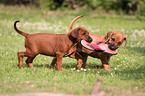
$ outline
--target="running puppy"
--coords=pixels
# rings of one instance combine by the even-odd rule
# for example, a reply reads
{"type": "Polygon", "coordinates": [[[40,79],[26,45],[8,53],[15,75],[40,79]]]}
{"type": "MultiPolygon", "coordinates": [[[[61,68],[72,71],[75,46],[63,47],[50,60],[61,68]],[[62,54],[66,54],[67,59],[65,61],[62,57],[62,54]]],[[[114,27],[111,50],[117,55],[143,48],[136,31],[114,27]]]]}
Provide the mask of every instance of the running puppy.
{"type": "MultiPolygon", "coordinates": [[[[14,26],[15,31],[21,35],[23,35],[25,38],[25,45],[26,51],[18,51],[18,67],[21,68],[23,64],[23,57],[27,57],[26,62],[26,63],[29,67],[33,67],[33,65],[32,63],[34,58],[39,54],[47,55],[48,56],[52,56],[56,57],[56,69],[58,70],[62,70],[62,58],[66,55],[71,53],[69,52],[75,52],[75,48],[72,47],[74,46],[82,40],[82,39],[88,42],[91,42],[92,40],[90,36],[89,37],[89,33],[85,28],[81,27],[78,27],[73,30],[67,34],[59,34],[43,33],[29,34],[19,30],[18,28],[17,30],[16,24],[20,21],[15,21],[14,26]]],[[[78,63],[79,61],[78,67],[81,67],[82,63],[81,57],[78,56],[78,63]]]]}

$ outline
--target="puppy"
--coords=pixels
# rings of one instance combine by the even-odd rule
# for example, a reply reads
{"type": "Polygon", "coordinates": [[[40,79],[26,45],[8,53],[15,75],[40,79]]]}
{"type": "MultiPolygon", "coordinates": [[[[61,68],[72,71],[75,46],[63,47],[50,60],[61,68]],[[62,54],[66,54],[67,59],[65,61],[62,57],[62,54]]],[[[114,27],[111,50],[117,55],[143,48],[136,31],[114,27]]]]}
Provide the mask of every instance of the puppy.
{"type": "MultiPolygon", "coordinates": [[[[93,40],[92,42],[101,41],[106,42],[104,43],[108,44],[109,49],[111,50],[115,50],[119,48],[123,43],[125,40],[125,44],[124,48],[125,48],[127,43],[127,39],[121,32],[115,31],[111,31],[109,32],[105,35],[91,34],[90,35],[93,40]]],[[[96,66],[99,68],[104,68],[106,70],[111,70],[109,64],[110,57],[113,55],[111,55],[106,53],[94,51],[89,50],[85,48],[79,43],[78,45],[79,47],[77,50],[81,55],[83,59],[83,67],[87,67],[86,65],[88,55],[89,56],[100,59],[102,63],[102,66],[96,66]]],[[[75,19],[71,22],[70,27],[70,31],[72,31],[72,29],[73,23],[79,18],[75,19]]],[[[75,53],[70,56],[71,57],[75,57],[75,53]]]]}
{"type": "MultiPolygon", "coordinates": [[[[23,57],[27,57],[26,62],[26,63],[29,67],[33,67],[33,65],[32,63],[34,58],[39,54],[47,55],[48,56],[52,56],[56,57],[56,69],[58,70],[62,70],[61,65],[62,67],[62,59],[65,55],[66,56],[71,53],[75,52],[76,49],[74,47],[78,42],[79,44],[82,39],[86,41],[87,42],[91,42],[92,40],[93,39],[89,36],[89,32],[86,29],[82,27],[78,27],[73,30],[67,34],[60,34],[42,33],[30,34],[23,32],[18,29],[17,30],[16,24],[20,21],[15,21],[14,26],[15,31],[21,35],[23,35],[25,38],[25,45],[26,51],[19,51],[18,54],[18,67],[21,68],[23,64],[23,57]]],[[[78,63],[78,67],[81,67],[82,63],[81,57],[78,53],[77,55],[77,59],[79,64],[78,63]]]]}
{"type": "MultiPolygon", "coordinates": [[[[125,48],[127,43],[127,39],[121,32],[115,31],[111,31],[109,32],[105,35],[91,34],[90,35],[93,40],[92,42],[101,41],[106,42],[104,43],[108,44],[109,49],[114,50],[118,49],[123,43],[125,40],[125,44],[124,48],[125,48]]],[[[83,47],[79,42],[77,46],[79,46],[77,50],[77,51],[82,57],[83,66],[84,68],[88,66],[86,65],[87,59],[88,55],[89,56],[100,59],[102,63],[102,66],[97,66],[97,68],[104,68],[105,70],[109,70],[109,71],[111,70],[109,64],[110,57],[113,55],[111,55],[106,53],[94,51],[92,51],[83,47]]],[[[71,22],[70,27],[70,32],[72,31],[72,27],[74,22],[79,18],[81,17],[79,16],[77,17],[71,22]]],[[[76,52],[71,55],[70,56],[70,57],[75,58],[76,58],[76,52]]],[[[55,57],[52,62],[53,64],[55,60],[55,57]]]]}

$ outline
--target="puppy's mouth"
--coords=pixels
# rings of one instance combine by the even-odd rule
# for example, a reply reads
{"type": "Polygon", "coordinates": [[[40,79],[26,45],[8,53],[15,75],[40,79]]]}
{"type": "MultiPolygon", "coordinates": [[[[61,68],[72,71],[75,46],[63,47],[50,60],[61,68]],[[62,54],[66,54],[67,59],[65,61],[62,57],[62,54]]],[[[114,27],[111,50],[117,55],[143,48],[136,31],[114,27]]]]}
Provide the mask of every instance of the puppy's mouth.
{"type": "Polygon", "coordinates": [[[86,40],[86,42],[91,43],[92,42],[92,38],[90,36],[89,39],[86,40]]]}
{"type": "Polygon", "coordinates": [[[114,44],[108,43],[108,47],[109,49],[114,51],[115,50],[119,48],[115,45],[114,44]]]}
{"type": "Polygon", "coordinates": [[[117,50],[110,50],[107,44],[106,44],[102,41],[98,41],[89,43],[84,40],[81,40],[81,44],[83,47],[92,51],[103,52],[108,54],[115,55],[117,54],[117,50]]]}

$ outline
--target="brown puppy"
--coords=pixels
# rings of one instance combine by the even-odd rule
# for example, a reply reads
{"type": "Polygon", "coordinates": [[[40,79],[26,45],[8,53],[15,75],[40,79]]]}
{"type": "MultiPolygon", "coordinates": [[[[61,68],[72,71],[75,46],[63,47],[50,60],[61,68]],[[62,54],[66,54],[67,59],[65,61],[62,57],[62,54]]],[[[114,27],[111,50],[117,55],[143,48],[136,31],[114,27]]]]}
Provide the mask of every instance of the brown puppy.
{"type": "MultiPolygon", "coordinates": [[[[122,44],[125,40],[127,43],[127,40],[125,36],[120,32],[115,31],[111,31],[106,34],[108,35],[104,35],[90,34],[90,35],[93,40],[92,42],[100,41],[104,41],[107,45],[108,44],[109,49],[114,50],[118,49],[122,44]]],[[[96,66],[99,68],[104,68],[106,70],[111,70],[109,64],[110,57],[113,55],[111,55],[106,53],[94,51],[89,50],[83,47],[82,48],[82,53],[79,49],[79,54],[81,54],[83,59],[83,67],[87,67],[86,66],[87,57],[89,56],[100,59],[102,63],[102,66],[96,66]]],[[[124,48],[126,46],[126,42],[125,44],[124,48]]],[[[73,53],[72,57],[74,55],[73,53]]]]}
{"type": "MultiPolygon", "coordinates": [[[[79,43],[82,39],[88,42],[91,42],[92,40],[90,36],[89,37],[89,33],[85,28],[81,27],[78,27],[73,30],[67,34],[59,34],[43,33],[29,34],[21,31],[16,27],[16,23],[20,21],[15,21],[14,26],[15,31],[19,33],[21,35],[25,36],[25,45],[26,51],[23,52],[21,51],[18,52],[18,64],[19,68],[21,68],[23,64],[23,57],[27,57],[26,62],[29,67],[33,67],[33,66],[32,62],[35,57],[39,54],[41,54],[49,56],[55,56],[56,58],[56,69],[59,70],[63,70],[61,69],[62,63],[62,58],[66,55],[71,53],[69,52],[74,52],[75,50],[76,49],[72,47],[76,45],[76,43],[79,43]]],[[[81,60],[81,56],[77,54],[77,58],[79,62],[78,67],[81,67],[82,63],[81,60]]]]}
{"type": "MultiPolygon", "coordinates": [[[[121,32],[113,31],[108,32],[106,35],[90,34],[90,35],[93,40],[92,42],[101,41],[106,42],[104,43],[108,44],[109,49],[114,50],[118,49],[123,43],[125,40],[125,44],[124,48],[126,47],[127,39],[121,32]]],[[[99,68],[104,68],[106,70],[111,70],[109,64],[110,57],[113,55],[111,55],[106,53],[94,51],[89,50],[85,48],[79,43],[78,42],[78,46],[79,46],[77,50],[78,53],[82,55],[83,61],[83,67],[86,67],[87,57],[89,56],[100,59],[102,63],[102,66],[96,66],[99,68]]],[[[70,27],[70,31],[72,31],[72,27],[74,22],[79,18],[81,17],[77,17],[71,22],[70,27]]],[[[72,53],[74,54],[70,55],[70,57],[75,58],[76,58],[76,53],[72,53]]],[[[54,58],[53,60],[55,60],[54,58]]]]}
{"type": "MultiPolygon", "coordinates": [[[[125,44],[124,48],[126,47],[127,39],[121,32],[115,31],[111,31],[109,32],[105,35],[91,34],[90,35],[93,40],[92,42],[101,41],[106,42],[104,43],[108,44],[109,49],[114,50],[118,49],[123,43],[125,40],[125,44]]],[[[111,55],[106,53],[94,51],[89,50],[83,47],[82,48],[81,44],[77,44],[80,46],[77,50],[78,50],[79,54],[81,54],[83,59],[83,67],[87,67],[86,66],[87,57],[89,56],[100,59],[102,63],[102,66],[97,66],[100,68],[104,68],[106,70],[111,70],[109,64],[110,57],[113,55],[111,55]]],[[[72,29],[73,23],[76,21],[72,21],[72,23],[70,25],[70,32],[72,29]]],[[[75,53],[70,56],[70,57],[74,57],[75,53]]],[[[79,19],[77,18],[78,19],[73,19],[75,20],[79,19]]]]}

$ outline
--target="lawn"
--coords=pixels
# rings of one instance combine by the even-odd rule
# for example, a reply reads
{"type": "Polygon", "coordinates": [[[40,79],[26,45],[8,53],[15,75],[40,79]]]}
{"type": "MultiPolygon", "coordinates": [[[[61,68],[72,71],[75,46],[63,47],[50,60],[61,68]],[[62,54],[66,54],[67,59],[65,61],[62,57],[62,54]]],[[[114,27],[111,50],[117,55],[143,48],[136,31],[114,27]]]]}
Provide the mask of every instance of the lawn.
{"type": "Polygon", "coordinates": [[[103,78],[103,83],[102,90],[108,92],[109,96],[128,96],[126,95],[134,96],[145,95],[145,37],[145,22],[137,20],[136,18],[131,16],[103,15],[95,15],[98,13],[91,12],[87,14],[87,12],[59,12],[44,12],[34,8],[14,6],[5,6],[1,5],[0,8],[0,70],[0,94],[12,93],[31,92],[39,92],[46,91],[55,92],[59,92],[71,94],[86,95],[90,93],[98,76],[103,78]],[[74,27],[81,26],[85,27],[90,33],[97,34],[105,34],[109,31],[119,31],[123,33],[127,38],[128,42],[126,48],[120,47],[117,55],[111,57],[110,64],[112,71],[108,71],[94,68],[95,65],[101,65],[100,60],[95,58],[89,57],[87,63],[89,68],[85,70],[83,69],[79,71],[73,70],[76,66],[77,60],[67,57],[63,59],[63,66],[62,64],[63,71],[58,71],[54,68],[49,70],[48,66],[53,58],[51,57],[40,55],[37,56],[33,63],[34,68],[28,68],[24,62],[23,68],[19,69],[17,66],[18,62],[17,55],[17,51],[21,50],[25,50],[24,45],[24,37],[16,33],[13,28],[13,22],[20,19],[20,23],[18,23],[18,28],[28,33],[43,33],[43,32],[60,34],[61,33],[67,34],[69,29],[69,25],[72,19],[79,15],[84,15],[84,17],[75,22],[74,27]]]}

